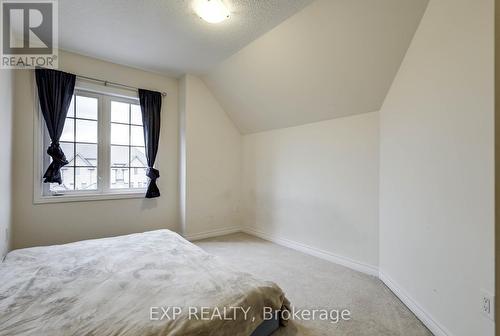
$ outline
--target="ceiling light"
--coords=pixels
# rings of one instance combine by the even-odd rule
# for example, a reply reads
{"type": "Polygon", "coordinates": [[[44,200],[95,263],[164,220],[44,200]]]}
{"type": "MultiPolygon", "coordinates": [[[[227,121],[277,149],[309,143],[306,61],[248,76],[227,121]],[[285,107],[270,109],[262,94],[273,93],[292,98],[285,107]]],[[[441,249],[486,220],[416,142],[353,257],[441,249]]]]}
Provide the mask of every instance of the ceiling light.
{"type": "Polygon", "coordinates": [[[201,18],[210,23],[217,23],[221,22],[229,17],[229,11],[222,1],[223,0],[199,0],[195,6],[195,11],[201,18]]]}

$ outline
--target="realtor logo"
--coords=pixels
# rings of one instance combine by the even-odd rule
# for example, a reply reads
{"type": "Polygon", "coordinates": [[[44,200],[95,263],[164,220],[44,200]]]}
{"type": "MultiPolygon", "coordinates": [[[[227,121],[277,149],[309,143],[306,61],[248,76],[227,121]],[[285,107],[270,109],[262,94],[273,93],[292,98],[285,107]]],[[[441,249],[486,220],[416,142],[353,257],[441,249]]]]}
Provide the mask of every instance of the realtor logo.
{"type": "Polygon", "coordinates": [[[18,69],[27,69],[36,67],[57,68],[57,2],[54,0],[47,0],[43,1],[35,0],[28,1],[0,0],[1,8],[0,16],[2,19],[1,30],[1,68],[18,69]]]}

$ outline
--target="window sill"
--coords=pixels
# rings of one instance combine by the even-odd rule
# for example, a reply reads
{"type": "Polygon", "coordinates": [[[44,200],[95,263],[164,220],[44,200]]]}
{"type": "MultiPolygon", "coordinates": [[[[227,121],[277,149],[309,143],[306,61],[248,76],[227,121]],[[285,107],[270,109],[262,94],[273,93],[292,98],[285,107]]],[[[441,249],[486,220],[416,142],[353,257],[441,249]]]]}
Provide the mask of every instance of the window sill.
{"type": "Polygon", "coordinates": [[[101,201],[111,200],[130,199],[144,199],[146,191],[145,190],[140,192],[121,192],[103,194],[99,194],[75,195],[73,194],[56,196],[39,196],[34,198],[34,204],[62,203],[71,202],[78,202],[101,201]]]}

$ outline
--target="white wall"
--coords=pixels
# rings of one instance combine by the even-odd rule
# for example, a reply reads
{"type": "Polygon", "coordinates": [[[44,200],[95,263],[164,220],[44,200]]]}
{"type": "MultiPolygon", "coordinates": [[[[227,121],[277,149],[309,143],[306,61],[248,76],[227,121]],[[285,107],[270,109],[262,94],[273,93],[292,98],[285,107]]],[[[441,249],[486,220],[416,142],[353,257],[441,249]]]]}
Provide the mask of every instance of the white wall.
{"type": "MultiPolygon", "coordinates": [[[[498,37],[500,37],[500,0],[495,0],[495,83],[495,214],[495,256],[500,256],[500,175],[500,65],[500,43],[498,43],[498,37]]],[[[495,292],[500,294],[500,258],[496,257],[495,260],[495,292]]],[[[495,300],[495,321],[499,321],[496,325],[496,335],[500,335],[500,300],[495,300]]]]}
{"type": "Polygon", "coordinates": [[[2,145],[2,150],[0,150],[0,175],[1,179],[0,188],[0,262],[10,247],[11,225],[11,201],[12,195],[11,191],[12,155],[12,134],[13,102],[14,71],[2,69],[0,73],[0,142],[2,145]]]}
{"type": "Polygon", "coordinates": [[[243,136],[243,179],[244,223],[245,227],[271,237],[291,240],[377,269],[378,263],[378,113],[375,112],[283,129],[247,135],[243,136]]]}
{"type": "Polygon", "coordinates": [[[14,149],[14,165],[13,232],[14,247],[18,248],[37,245],[55,244],[91,238],[105,237],[164,228],[178,230],[178,89],[177,80],[159,75],[82,56],[61,51],[59,55],[60,70],[126,84],[133,86],[167,92],[168,96],[163,100],[161,133],[159,151],[156,164],[161,176],[157,182],[162,194],[160,198],[150,200],[142,199],[133,199],[33,205],[33,149],[34,84],[32,71],[16,71],[15,82],[14,149]]]}
{"type": "Polygon", "coordinates": [[[426,12],[381,111],[380,204],[380,266],[384,278],[392,282],[427,314],[436,335],[493,335],[494,324],[480,314],[481,302],[480,289],[494,292],[494,119],[493,0],[431,0],[426,12]]]}
{"type": "Polygon", "coordinates": [[[241,135],[202,80],[195,76],[187,75],[180,80],[181,103],[181,147],[183,151],[180,158],[186,162],[181,162],[181,217],[183,221],[184,235],[192,239],[200,238],[218,232],[229,232],[240,228],[240,216],[239,212],[241,173],[241,135]]]}

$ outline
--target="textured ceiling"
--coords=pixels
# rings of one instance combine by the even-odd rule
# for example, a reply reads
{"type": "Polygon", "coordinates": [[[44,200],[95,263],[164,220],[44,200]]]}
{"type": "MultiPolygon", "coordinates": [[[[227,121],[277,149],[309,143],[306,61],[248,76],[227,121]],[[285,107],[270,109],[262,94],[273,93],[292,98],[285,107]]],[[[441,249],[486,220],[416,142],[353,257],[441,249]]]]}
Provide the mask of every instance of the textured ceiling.
{"type": "Polygon", "coordinates": [[[248,133],[292,126],[344,116],[375,111],[379,110],[405,54],[427,5],[427,0],[318,0],[251,43],[210,71],[204,79],[223,107],[243,133],[248,133]]]}
{"type": "Polygon", "coordinates": [[[59,5],[59,48],[118,63],[167,74],[178,75],[188,72],[197,74],[205,72],[261,35],[306,6],[313,0],[223,0],[231,12],[231,18],[219,24],[209,24],[202,20],[194,13],[192,0],[60,0],[59,5]]]}

